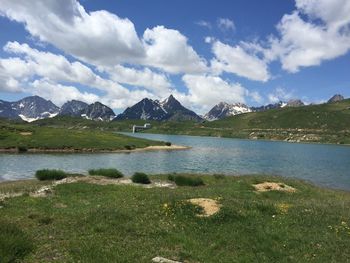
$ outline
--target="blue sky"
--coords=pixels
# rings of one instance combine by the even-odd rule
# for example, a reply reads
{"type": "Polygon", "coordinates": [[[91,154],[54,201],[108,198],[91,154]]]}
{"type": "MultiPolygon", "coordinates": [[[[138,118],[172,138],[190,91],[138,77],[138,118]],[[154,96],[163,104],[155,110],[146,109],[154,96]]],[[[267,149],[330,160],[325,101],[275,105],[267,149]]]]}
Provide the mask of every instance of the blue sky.
{"type": "Polygon", "coordinates": [[[251,105],[257,105],[298,98],[308,103],[325,101],[337,92],[350,98],[350,3],[345,0],[312,0],[260,1],[256,0],[242,1],[186,1],[182,0],[172,1],[151,0],[147,1],[125,0],[114,1],[68,0],[57,1],[53,0],[14,1],[3,0],[0,6],[0,99],[13,101],[32,94],[40,95],[60,105],[66,100],[77,99],[89,102],[99,100],[110,106],[117,112],[145,97],[161,99],[173,93],[183,104],[203,114],[218,102],[225,101],[230,103],[241,102],[251,105]]]}

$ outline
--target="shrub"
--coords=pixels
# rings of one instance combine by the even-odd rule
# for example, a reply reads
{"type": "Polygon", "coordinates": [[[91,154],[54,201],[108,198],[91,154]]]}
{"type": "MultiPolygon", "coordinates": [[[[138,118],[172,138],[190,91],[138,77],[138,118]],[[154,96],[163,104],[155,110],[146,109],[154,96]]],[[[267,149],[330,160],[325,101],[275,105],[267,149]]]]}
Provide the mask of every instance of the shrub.
{"type": "Polygon", "coordinates": [[[18,146],[17,149],[18,152],[21,153],[27,152],[28,150],[26,147],[22,146],[18,146]]]}
{"type": "Polygon", "coordinates": [[[150,179],[149,179],[147,174],[138,172],[134,173],[134,174],[131,179],[132,179],[132,182],[136,183],[145,184],[149,184],[151,183],[150,179]]]}
{"type": "Polygon", "coordinates": [[[0,224],[0,262],[19,262],[28,254],[33,250],[33,243],[25,233],[15,225],[7,222],[1,221],[0,224]]]}
{"type": "Polygon", "coordinates": [[[179,186],[199,186],[204,185],[204,183],[202,179],[198,177],[192,177],[177,175],[179,176],[174,176],[174,182],[179,186]]]}
{"type": "Polygon", "coordinates": [[[42,170],[38,170],[35,175],[37,179],[42,181],[45,180],[59,180],[63,179],[67,177],[67,175],[64,171],[60,170],[56,170],[44,169],[42,170]]]}
{"type": "Polygon", "coordinates": [[[124,148],[128,150],[133,150],[137,147],[134,145],[125,145],[124,148]]]}
{"type": "Polygon", "coordinates": [[[170,181],[174,182],[175,178],[175,176],[171,174],[169,175],[167,176],[169,177],[167,177],[169,181],[170,181]]]}
{"type": "Polygon", "coordinates": [[[108,168],[110,169],[91,169],[88,171],[89,175],[93,175],[102,176],[113,178],[119,178],[123,177],[123,173],[118,170],[113,168],[108,168]]]}
{"type": "Polygon", "coordinates": [[[171,146],[173,144],[170,142],[165,142],[166,147],[167,146],[171,146]]]}

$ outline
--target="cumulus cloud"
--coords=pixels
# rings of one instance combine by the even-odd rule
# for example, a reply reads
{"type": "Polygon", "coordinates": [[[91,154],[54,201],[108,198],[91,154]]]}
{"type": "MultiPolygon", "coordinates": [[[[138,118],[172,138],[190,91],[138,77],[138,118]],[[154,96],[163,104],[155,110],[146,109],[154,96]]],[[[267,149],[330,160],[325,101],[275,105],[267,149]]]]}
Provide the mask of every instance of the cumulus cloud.
{"type": "Polygon", "coordinates": [[[154,72],[148,68],[145,68],[140,70],[120,65],[118,65],[111,68],[104,69],[104,71],[108,72],[110,78],[115,81],[121,83],[143,87],[155,93],[156,94],[161,95],[168,94],[171,87],[171,83],[165,74],[160,74],[154,72]]]}
{"type": "Polygon", "coordinates": [[[254,54],[246,52],[240,45],[232,46],[225,44],[219,41],[215,41],[212,46],[212,50],[216,58],[211,61],[211,67],[214,72],[219,74],[223,71],[235,74],[252,80],[261,81],[266,82],[270,77],[268,70],[268,65],[261,59],[254,54]]]}
{"type": "Polygon", "coordinates": [[[147,57],[145,64],[160,68],[171,73],[197,73],[206,71],[206,61],[197,54],[192,47],[188,45],[188,39],[177,30],[168,29],[163,26],[158,26],[151,29],[146,29],[143,36],[147,57]]]}
{"type": "Polygon", "coordinates": [[[143,39],[139,38],[132,22],[126,18],[121,18],[116,15],[104,10],[89,12],[76,0],[63,0],[59,2],[52,0],[42,0],[32,1],[20,0],[16,1],[8,0],[2,0],[0,7],[0,13],[10,19],[24,24],[27,31],[33,36],[44,42],[48,42],[69,54],[83,61],[96,66],[115,66],[122,63],[138,64],[156,67],[171,73],[191,73],[204,71],[206,62],[201,58],[187,42],[187,38],[178,31],[159,26],[146,30],[143,35],[143,39]]]}
{"type": "Polygon", "coordinates": [[[218,18],[217,21],[217,25],[220,30],[225,31],[235,31],[235,25],[233,21],[227,18],[218,18]]]}
{"type": "Polygon", "coordinates": [[[197,110],[201,113],[208,111],[213,105],[223,101],[230,103],[242,102],[243,104],[245,101],[246,89],[238,83],[232,83],[228,82],[217,76],[205,75],[184,75],[182,79],[188,88],[188,94],[184,96],[184,95],[179,94],[179,99],[186,104],[191,107],[191,105],[198,105],[197,110]]]}

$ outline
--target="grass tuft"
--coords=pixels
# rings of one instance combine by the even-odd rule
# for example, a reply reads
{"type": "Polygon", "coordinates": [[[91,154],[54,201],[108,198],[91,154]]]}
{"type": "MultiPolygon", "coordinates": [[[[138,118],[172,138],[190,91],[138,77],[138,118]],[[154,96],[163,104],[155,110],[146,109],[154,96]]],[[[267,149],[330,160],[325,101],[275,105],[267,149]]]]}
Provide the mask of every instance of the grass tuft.
{"type": "Polygon", "coordinates": [[[139,172],[137,172],[131,177],[133,178],[131,178],[134,183],[146,184],[150,184],[151,182],[147,174],[139,172]]]}
{"type": "Polygon", "coordinates": [[[122,178],[123,176],[122,172],[121,172],[118,170],[113,168],[110,168],[106,169],[91,169],[87,172],[89,172],[89,175],[93,175],[102,176],[113,178],[122,178]]]}
{"type": "Polygon", "coordinates": [[[45,169],[41,169],[43,170],[38,170],[35,175],[37,179],[41,181],[46,180],[59,180],[63,179],[67,177],[67,175],[64,171],[60,170],[55,170],[45,169]]]}
{"type": "Polygon", "coordinates": [[[168,176],[168,180],[173,181],[179,186],[200,186],[204,185],[202,178],[197,177],[193,177],[178,175],[170,175],[172,176],[168,176]]]}

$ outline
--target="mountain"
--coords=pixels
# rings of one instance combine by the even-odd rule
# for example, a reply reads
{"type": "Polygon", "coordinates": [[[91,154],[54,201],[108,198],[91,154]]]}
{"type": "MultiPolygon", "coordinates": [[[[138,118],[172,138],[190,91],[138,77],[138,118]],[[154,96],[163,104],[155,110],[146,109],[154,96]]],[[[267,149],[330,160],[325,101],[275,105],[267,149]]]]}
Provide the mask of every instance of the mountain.
{"type": "Polygon", "coordinates": [[[280,102],[257,107],[251,107],[251,110],[254,112],[260,112],[273,109],[277,109],[285,107],[287,104],[287,103],[280,101],[280,102]]]}
{"type": "Polygon", "coordinates": [[[160,104],[167,114],[167,120],[178,121],[184,121],[189,120],[200,121],[203,119],[200,117],[194,112],[184,107],[180,102],[175,99],[173,95],[170,95],[168,98],[161,102],[160,103],[160,104]]]}
{"type": "Polygon", "coordinates": [[[166,100],[162,101],[154,100],[145,98],[131,107],[129,107],[122,113],[117,116],[115,120],[135,119],[152,120],[156,120],[160,121],[165,120],[172,120],[177,121],[192,120],[198,121],[202,119],[197,114],[181,105],[181,103],[175,99],[171,94],[166,100]]]}
{"type": "Polygon", "coordinates": [[[329,99],[327,103],[331,103],[338,102],[344,100],[344,97],[342,95],[338,94],[335,95],[329,99]]]}
{"type": "Polygon", "coordinates": [[[95,103],[89,105],[84,109],[81,112],[81,117],[92,120],[105,121],[109,121],[113,120],[116,116],[112,109],[103,104],[99,102],[95,102],[95,103]]]}
{"type": "Polygon", "coordinates": [[[289,100],[286,105],[286,107],[298,107],[306,105],[300,100],[298,99],[292,99],[294,100],[289,100]]]}
{"type": "Polygon", "coordinates": [[[76,117],[80,117],[82,113],[82,111],[86,109],[89,105],[87,103],[80,101],[75,100],[71,100],[63,104],[61,108],[60,107],[59,115],[69,116],[76,117]]]}
{"type": "Polygon", "coordinates": [[[116,120],[134,119],[153,120],[162,120],[166,119],[167,112],[163,109],[159,102],[159,101],[146,98],[142,99],[142,100],[131,107],[128,107],[123,113],[119,114],[116,118],[116,120]]]}
{"type": "Polygon", "coordinates": [[[238,103],[233,104],[229,104],[224,102],[220,102],[220,103],[214,106],[208,113],[204,115],[204,119],[211,121],[221,119],[230,116],[232,116],[244,113],[250,112],[252,111],[249,107],[244,104],[238,103]]]}
{"type": "Polygon", "coordinates": [[[46,100],[38,96],[30,96],[15,102],[9,102],[1,101],[0,108],[1,113],[0,116],[5,118],[16,119],[20,118],[25,121],[31,122],[40,119],[47,118],[56,116],[59,112],[59,108],[49,100],[46,100]]]}

